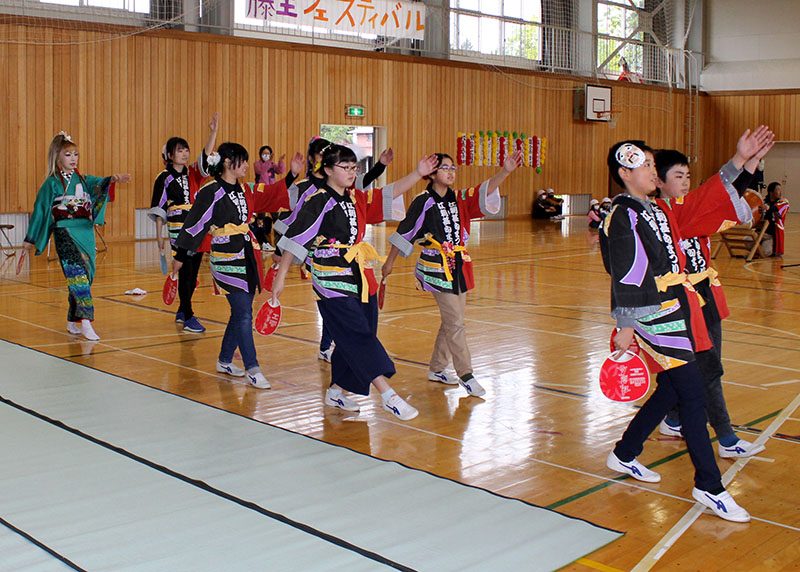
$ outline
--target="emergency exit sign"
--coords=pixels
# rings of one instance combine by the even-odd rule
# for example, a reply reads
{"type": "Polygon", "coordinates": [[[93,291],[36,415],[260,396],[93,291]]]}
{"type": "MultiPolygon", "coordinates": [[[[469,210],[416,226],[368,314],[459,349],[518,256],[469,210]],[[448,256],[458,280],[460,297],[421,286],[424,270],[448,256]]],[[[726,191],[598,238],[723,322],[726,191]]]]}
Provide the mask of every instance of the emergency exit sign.
{"type": "Polygon", "coordinates": [[[357,118],[361,118],[365,117],[365,110],[364,106],[360,105],[350,105],[350,104],[346,106],[346,117],[350,118],[353,117],[357,118]]]}

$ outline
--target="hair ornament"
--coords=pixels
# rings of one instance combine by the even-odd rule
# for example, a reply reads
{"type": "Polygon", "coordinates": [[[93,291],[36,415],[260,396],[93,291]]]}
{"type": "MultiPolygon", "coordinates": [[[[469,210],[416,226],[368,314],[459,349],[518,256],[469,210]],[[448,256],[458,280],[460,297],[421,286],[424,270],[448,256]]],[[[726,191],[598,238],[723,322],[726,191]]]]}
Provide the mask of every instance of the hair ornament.
{"type": "Polygon", "coordinates": [[[620,146],[616,152],[615,157],[617,162],[622,166],[631,169],[637,168],[643,165],[646,159],[644,151],[635,145],[630,143],[627,143],[620,146]]]}
{"type": "Polygon", "coordinates": [[[63,131],[59,131],[58,135],[62,136],[64,139],[65,140],[71,143],[73,142],[71,137],[66,131],[62,130],[63,131]]]}
{"type": "Polygon", "coordinates": [[[219,164],[221,160],[221,158],[220,154],[216,152],[213,152],[207,156],[207,163],[211,166],[215,166],[219,164]]]}

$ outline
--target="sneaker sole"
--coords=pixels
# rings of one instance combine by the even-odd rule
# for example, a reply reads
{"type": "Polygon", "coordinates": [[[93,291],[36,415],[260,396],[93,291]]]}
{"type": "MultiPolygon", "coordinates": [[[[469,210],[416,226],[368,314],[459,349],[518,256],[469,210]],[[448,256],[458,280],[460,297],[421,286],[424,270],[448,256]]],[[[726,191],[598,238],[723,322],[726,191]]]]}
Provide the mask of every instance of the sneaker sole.
{"type": "Polygon", "coordinates": [[[183,330],[191,333],[204,333],[205,331],[205,329],[196,329],[185,327],[184,326],[183,330]]]}

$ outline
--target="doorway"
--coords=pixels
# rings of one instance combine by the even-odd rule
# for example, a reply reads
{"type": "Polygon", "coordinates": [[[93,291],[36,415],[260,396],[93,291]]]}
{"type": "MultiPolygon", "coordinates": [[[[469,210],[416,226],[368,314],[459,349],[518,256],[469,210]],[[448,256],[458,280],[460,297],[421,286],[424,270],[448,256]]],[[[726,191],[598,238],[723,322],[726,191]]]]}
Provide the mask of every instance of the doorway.
{"type": "MultiPolygon", "coordinates": [[[[358,177],[356,187],[363,188],[361,182],[365,173],[372,168],[383,150],[387,148],[387,143],[386,129],[379,126],[361,126],[330,124],[321,124],[320,129],[320,136],[334,143],[344,145],[353,149],[358,160],[358,177]]],[[[375,181],[374,186],[380,187],[385,184],[386,178],[385,173],[375,181]]]]}

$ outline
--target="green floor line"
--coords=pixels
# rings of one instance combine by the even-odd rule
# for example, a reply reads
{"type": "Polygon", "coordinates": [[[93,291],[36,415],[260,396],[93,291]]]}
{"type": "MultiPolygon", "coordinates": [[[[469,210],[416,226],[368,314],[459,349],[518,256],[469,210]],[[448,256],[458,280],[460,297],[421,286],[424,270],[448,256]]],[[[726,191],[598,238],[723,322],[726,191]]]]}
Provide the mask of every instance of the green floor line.
{"type": "MultiPolygon", "coordinates": [[[[625,480],[632,477],[626,475],[622,475],[613,479],[614,480],[604,482],[564,498],[545,507],[553,510],[596,492],[604,489],[616,482],[625,480]]],[[[645,466],[651,469],[687,454],[689,449],[684,449],[674,453],[645,466]]],[[[783,409],[780,409],[744,424],[747,428],[752,426],[777,416],[783,409]]],[[[712,443],[717,440],[716,436],[712,441],[712,443]]]]}

